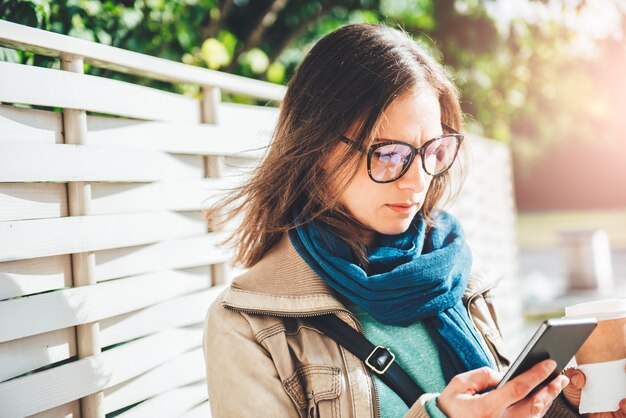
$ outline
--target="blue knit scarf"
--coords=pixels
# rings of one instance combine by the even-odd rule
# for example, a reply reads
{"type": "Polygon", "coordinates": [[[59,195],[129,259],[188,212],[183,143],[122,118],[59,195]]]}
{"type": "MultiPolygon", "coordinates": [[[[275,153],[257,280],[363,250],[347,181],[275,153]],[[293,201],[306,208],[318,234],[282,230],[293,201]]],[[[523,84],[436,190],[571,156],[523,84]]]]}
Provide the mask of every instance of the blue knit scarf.
{"type": "Polygon", "coordinates": [[[426,223],[419,212],[407,232],[395,235],[377,234],[374,244],[368,251],[369,274],[356,264],[351,248],[320,223],[312,221],[289,232],[290,240],[299,254],[307,263],[330,287],[362,308],[382,324],[406,326],[421,320],[438,346],[444,375],[447,382],[458,373],[488,365],[493,367],[461,299],[468,283],[472,261],[471,252],[465,241],[461,224],[451,215],[442,211],[433,227],[426,233],[426,223]]]}

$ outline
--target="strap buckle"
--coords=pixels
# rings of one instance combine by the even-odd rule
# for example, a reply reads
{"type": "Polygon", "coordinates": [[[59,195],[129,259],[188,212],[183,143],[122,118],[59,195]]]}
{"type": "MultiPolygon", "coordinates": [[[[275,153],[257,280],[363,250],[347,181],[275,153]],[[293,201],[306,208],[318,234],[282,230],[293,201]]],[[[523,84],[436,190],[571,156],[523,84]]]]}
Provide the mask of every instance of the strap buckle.
{"type": "Polygon", "coordinates": [[[384,374],[394,361],[395,360],[395,356],[391,351],[384,347],[379,345],[372,351],[366,359],[365,363],[371,370],[380,375],[384,374]]]}

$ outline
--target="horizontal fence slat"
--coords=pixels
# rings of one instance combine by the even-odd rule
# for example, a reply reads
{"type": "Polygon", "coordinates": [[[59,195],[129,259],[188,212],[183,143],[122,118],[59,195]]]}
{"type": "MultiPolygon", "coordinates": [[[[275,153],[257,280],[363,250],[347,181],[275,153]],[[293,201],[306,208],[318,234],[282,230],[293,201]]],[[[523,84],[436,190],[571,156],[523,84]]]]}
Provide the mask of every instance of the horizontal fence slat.
{"type": "Polygon", "coordinates": [[[202,158],[194,156],[177,156],[153,151],[116,148],[90,147],[84,145],[62,144],[39,144],[12,142],[0,142],[0,182],[41,182],[98,181],[143,182],[170,179],[180,179],[201,178],[203,174],[202,158]]]}
{"type": "Polygon", "coordinates": [[[5,262],[0,263],[0,300],[37,293],[69,287],[72,285],[72,275],[71,258],[68,254],[59,256],[45,257],[40,258],[5,262]]]}
{"type": "Polygon", "coordinates": [[[36,295],[25,298],[8,300],[0,302],[0,318],[11,318],[0,323],[0,342],[8,341],[54,330],[91,322],[140,309],[153,304],[208,287],[209,283],[208,269],[199,268],[174,271],[165,271],[91,285],[36,295]]]}
{"type": "Polygon", "coordinates": [[[56,112],[24,108],[19,108],[14,106],[0,105],[0,142],[5,141],[33,142],[50,144],[59,143],[63,143],[62,132],[62,118],[60,112],[56,112]]]}
{"type": "Polygon", "coordinates": [[[100,344],[104,347],[168,329],[186,326],[203,322],[206,315],[207,308],[212,302],[224,289],[226,285],[222,285],[205,290],[153,305],[143,309],[114,317],[105,319],[100,322],[100,344]]]}
{"type": "Polygon", "coordinates": [[[150,212],[146,213],[86,216],[75,216],[51,219],[0,222],[0,262],[75,253],[146,244],[164,240],[200,235],[206,232],[206,223],[199,214],[193,212],[184,214],[171,212],[150,212]]]}
{"type": "MultiPolygon", "coordinates": [[[[106,390],[104,394],[104,409],[106,414],[147,399],[147,403],[164,407],[160,413],[149,413],[145,408],[140,408],[133,412],[132,416],[177,416],[191,407],[207,399],[204,366],[204,359],[201,346],[169,361],[134,378],[106,390]],[[176,411],[170,409],[161,403],[161,396],[154,399],[148,399],[183,386],[200,381],[201,392],[196,394],[195,403],[185,405],[184,409],[176,411]]],[[[173,401],[176,398],[169,398],[173,401]]]]}
{"type": "Polygon", "coordinates": [[[53,408],[43,412],[32,415],[28,418],[80,418],[80,402],[81,401],[77,400],[54,408],[53,408]]]}
{"type": "Polygon", "coordinates": [[[67,328],[54,331],[0,343],[0,377],[0,382],[7,380],[31,371],[69,358],[76,355],[76,334],[74,328],[67,328]]]}
{"type": "Polygon", "coordinates": [[[95,275],[96,281],[100,281],[161,270],[186,268],[219,263],[232,259],[232,252],[217,246],[221,240],[225,237],[224,233],[208,233],[201,235],[187,238],[156,242],[148,245],[105,250],[96,252],[96,258],[95,275]]]}
{"type": "Polygon", "coordinates": [[[273,132],[279,117],[279,109],[274,107],[264,106],[258,106],[234,103],[221,103],[219,107],[219,124],[224,126],[233,127],[241,127],[243,120],[247,126],[251,126],[257,129],[264,130],[268,132],[273,132]]]}
{"type": "MultiPolygon", "coordinates": [[[[119,415],[120,418],[141,418],[151,416],[165,416],[178,417],[196,408],[198,404],[207,398],[207,390],[205,381],[178,388],[150,399],[119,415]]],[[[210,418],[210,414],[203,417],[210,418]]]]}
{"type": "Polygon", "coordinates": [[[0,62],[0,101],[3,102],[76,109],[150,120],[200,122],[200,105],[198,101],[189,97],[115,80],[65,71],[5,62],[0,62]]]}
{"type": "Polygon", "coordinates": [[[233,257],[231,252],[216,246],[224,237],[224,233],[209,233],[188,238],[174,240],[162,241],[147,245],[106,250],[96,252],[96,258],[95,275],[96,281],[100,281],[161,270],[186,268],[219,263],[227,261],[233,257]]]}
{"type": "Polygon", "coordinates": [[[190,210],[203,210],[216,201],[225,192],[239,184],[240,180],[234,177],[227,179],[212,178],[172,181],[163,181],[148,183],[92,183],[91,215],[144,211],[165,210],[185,211],[190,210]]]}
{"type": "MultiPolygon", "coordinates": [[[[231,252],[216,245],[226,236],[222,233],[210,233],[185,239],[162,241],[152,244],[98,251],[96,252],[95,281],[102,281],[162,270],[194,267],[225,262],[232,258],[231,252]]],[[[70,255],[64,255],[3,262],[0,263],[0,300],[69,287],[73,284],[70,255]]]]}
{"type": "Polygon", "coordinates": [[[0,183],[0,221],[34,219],[52,218],[68,216],[67,186],[65,184],[51,183],[0,183]]]}
{"type": "Polygon", "coordinates": [[[189,350],[197,347],[201,343],[202,328],[170,330],[119,346],[95,356],[89,357],[47,370],[8,381],[0,384],[0,417],[26,416],[44,411],[80,398],[97,391],[103,390],[135,377],[189,350]]]}
{"type": "Polygon", "coordinates": [[[244,77],[184,64],[96,43],[0,20],[0,44],[14,48],[45,55],[59,57],[67,55],[81,57],[87,62],[95,66],[148,77],[165,81],[189,83],[219,87],[225,90],[250,96],[277,100],[281,100],[285,92],[285,87],[244,77]]]}
{"type": "Polygon", "coordinates": [[[273,125],[268,124],[268,117],[261,119],[247,121],[243,126],[240,121],[246,117],[248,113],[241,112],[239,123],[223,124],[221,120],[219,125],[190,123],[144,121],[96,116],[87,116],[87,132],[85,144],[93,146],[133,148],[186,154],[205,155],[229,155],[236,154],[245,158],[259,158],[263,155],[271,137],[273,125]]]}

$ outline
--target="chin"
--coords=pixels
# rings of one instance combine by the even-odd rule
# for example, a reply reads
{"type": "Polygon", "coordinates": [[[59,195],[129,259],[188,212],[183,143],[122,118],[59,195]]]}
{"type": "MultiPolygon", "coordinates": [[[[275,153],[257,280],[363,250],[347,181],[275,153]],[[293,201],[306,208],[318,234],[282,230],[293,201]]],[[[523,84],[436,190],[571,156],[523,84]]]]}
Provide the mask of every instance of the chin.
{"type": "Polygon", "coordinates": [[[388,224],[380,228],[376,228],[376,231],[381,234],[390,235],[395,235],[403,233],[407,231],[412,222],[407,220],[406,222],[399,223],[395,225],[390,225],[388,224]]]}

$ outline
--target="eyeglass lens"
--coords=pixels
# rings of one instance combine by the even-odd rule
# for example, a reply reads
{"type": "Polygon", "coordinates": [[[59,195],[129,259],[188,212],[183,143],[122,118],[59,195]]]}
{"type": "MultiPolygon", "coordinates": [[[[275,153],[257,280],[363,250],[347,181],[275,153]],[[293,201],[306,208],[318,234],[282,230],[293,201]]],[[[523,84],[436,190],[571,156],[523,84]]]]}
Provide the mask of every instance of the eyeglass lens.
{"type": "MultiPolygon", "coordinates": [[[[413,159],[413,150],[408,145],[395,143],[381,146],[373,151],[370,160],[370,169],[371,175],[374,180],[384,182],[391,181],[400,177],[407,170],[409,165],[413,159]]],[[[424,151],[422,165],[426,172],[431,175],[436,175],[448,169],[454,161],[457,150],[457,138],[453,136],[445,136],[430,143],[424,151]]]]}

